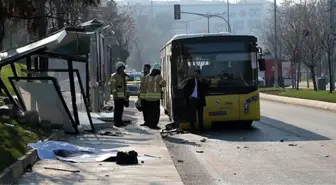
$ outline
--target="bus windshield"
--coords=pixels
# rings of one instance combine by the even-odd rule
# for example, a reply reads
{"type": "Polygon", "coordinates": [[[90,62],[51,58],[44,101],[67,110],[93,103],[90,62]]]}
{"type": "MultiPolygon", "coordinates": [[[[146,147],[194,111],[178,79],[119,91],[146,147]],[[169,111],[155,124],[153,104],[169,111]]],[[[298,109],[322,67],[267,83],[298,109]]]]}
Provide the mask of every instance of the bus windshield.
{"type": "Polygon", "coordinates": [[[178,79],[184,79],[192,75],[195,68],[200,69],[202,77],[210,82],[212,87],[231,86],[249,86],[254,84],[254,80],[255,76],[251,61],[253,56],[251,54],[248,50],[244,42],[238,42],[234,43],[216,43],[194,44],[185,44],[181,48],[177,57],[178,79]]]}

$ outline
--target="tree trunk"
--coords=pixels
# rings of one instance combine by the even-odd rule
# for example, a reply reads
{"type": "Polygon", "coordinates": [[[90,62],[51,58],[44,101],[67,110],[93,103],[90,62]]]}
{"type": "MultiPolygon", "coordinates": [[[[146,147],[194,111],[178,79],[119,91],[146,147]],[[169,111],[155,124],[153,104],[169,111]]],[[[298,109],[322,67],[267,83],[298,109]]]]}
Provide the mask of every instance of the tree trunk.
{"type": "Polygon", "coordinates": [[[84,7],[82,11],[82,14],[83,18],[82,22],[88,21],[89,15],[89,11],[88,7],[84,7]]]}
{"type": "MultiPolygon", "coordinates": [[[[37,14],[42,17],[39,20],[38,37],[39,39],[46,36],[47,34],[48,21],[47,17],[43,17],[46,15],[46,0],[39,0],[38,3],[37,10],[37,14]]],[[[48,68],[48,59],[44,57],[41,57],[40,60],[39,66],[41,70],[47,70],[48,68]]]]}
{"type": "Polygon", "coordinates": [[[55,0],[56,14],[57,14],[56,16],[58,17],[57,22],[57,27],[58,29],[62,29],[65,25],[64,16],[65,12],[60,0],[55,0]]]}
{"type": "MultiPolygon", "coordinates": [[[[4,20],[0,18],[0,51],[4,50],[3,49],[3,42],[5,35],[5,29],[4,20]]],[[[5,87],[0,86],[0,94],[2,95],[4,94],[3,92],[3,88],[5,87]]],[[[2,70],[0,67],[0,76],[2,71],[2,70]]]]}
{"type": "Polygon", "coordinates": [[[143,63],[140,49],[137,43],[135,45],[137,54],[138,56],[138,61],[134,61],[137,63],[134,65],[137,69],[142,69],[142,67],[143,63]]]}
{"type": "Polygon", "coordinates": [[[5,20],[0,18],[0,51],[4,50],[3,49],[3,42],[5,35],[5,20]]]}
{"type": "Polygon", "coordinates": [[[330,83],[329,88],[330,93],[332,93],[334,89],[334,79],[333,81],[334,77],[332,69],[333,71],[333,66],[331,58],[332,54],[331,55],[331,51],[329,48],[328,53],[328,60],[329,76],[329,85],[330,83]]]}
{"type": "Polygon", "coordinates": [[[298,64],[297,73],[297,80],[296,89],[299,90],[299,84],[301,80],[301,61],[300,63],[298,59],[297,64],[298,64]]]}
{"type": "Polygon", "coordinates": [[[315,75],[316,77],[315,68],[313,67],[309,67],[310,71],[311,71],[311,75],[313,83],[314,91],[315,91],[319,90],[317,89],[317,85],[315,75]]]}

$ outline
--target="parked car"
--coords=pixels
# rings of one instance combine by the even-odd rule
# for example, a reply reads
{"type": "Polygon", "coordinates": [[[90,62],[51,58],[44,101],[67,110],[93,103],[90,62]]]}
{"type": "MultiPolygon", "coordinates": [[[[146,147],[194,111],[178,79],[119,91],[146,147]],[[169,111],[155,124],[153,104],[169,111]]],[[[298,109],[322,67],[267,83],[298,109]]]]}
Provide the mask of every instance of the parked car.
{"type": "Polygon", "coordinates": [[[126,79],[127,81],[127,86],[128,90],[130,93],[130,94],[134,96],[138,95],[140,84],[141,77],[144,76],[140,73],[138,72],[134,72],[132,73],[127,73],[127,75],[128,75],[126,79]]]}
{"type": "Polygon", "coordinates": [[[265,87],[266,86],[266,82],[265,81],[262,77],[258,76],[258,83],[259,87],[265,87]]]}

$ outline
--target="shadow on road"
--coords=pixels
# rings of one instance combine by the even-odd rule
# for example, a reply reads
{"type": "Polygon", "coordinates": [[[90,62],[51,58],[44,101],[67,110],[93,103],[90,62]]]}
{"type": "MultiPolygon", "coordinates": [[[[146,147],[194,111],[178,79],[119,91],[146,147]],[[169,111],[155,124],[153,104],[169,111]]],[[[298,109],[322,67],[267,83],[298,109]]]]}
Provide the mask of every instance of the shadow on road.
{"type": "Polygon", "coordinates": [[[262,121],[254,122],[252,128],[243,128],[239,126],[231,124],[227,124],[223,127],[212,130],[200,135],[211,139],[215,139],[228,141],[241,142],[271,142],[302,141],[331,140],[326,137],[310,131],[295,126],[291,124],[270,118],[262,116],[262,121]]]}

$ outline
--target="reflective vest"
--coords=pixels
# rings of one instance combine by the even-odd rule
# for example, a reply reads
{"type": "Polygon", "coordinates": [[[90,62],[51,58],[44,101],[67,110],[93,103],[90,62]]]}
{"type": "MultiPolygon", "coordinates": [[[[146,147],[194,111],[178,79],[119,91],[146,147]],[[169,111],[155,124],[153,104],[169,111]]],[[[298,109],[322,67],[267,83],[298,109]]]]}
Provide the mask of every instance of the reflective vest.
{"type": "Polygon", "coordinates": [[[114,73],[113,75],[112,73],[111,83],[111,87],[112,93],[114,97],[114,99],[125,99],[126,97],[126,92],[127,84],[124,76],[120,75],[121,74],[114,73]]]}
{"type": "Polygon", "coordinates": [[[153,76],[147,75],[145,79],[146,93],[146,100],[149,101],[156,101],[161,99],[162,93],[162,87],[166,87],[166,82],[162,77],[161,75],[153,76]]]}
{"type": "Polygon", "coordinates": [[[146,84],[145,82],[146,76],[142,76],[140,80],[140,83],[139,96],[140,99],[146,99],[146,84]]]}

